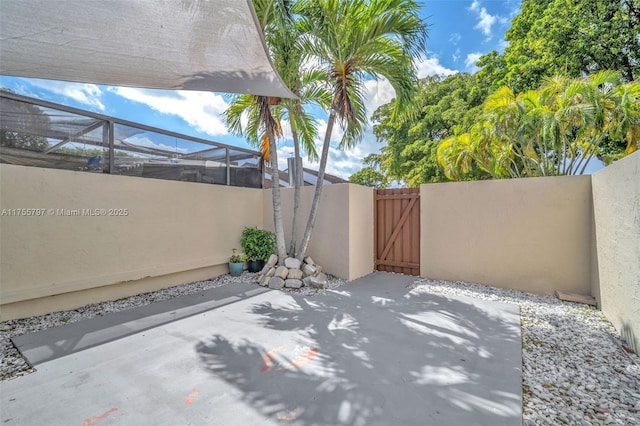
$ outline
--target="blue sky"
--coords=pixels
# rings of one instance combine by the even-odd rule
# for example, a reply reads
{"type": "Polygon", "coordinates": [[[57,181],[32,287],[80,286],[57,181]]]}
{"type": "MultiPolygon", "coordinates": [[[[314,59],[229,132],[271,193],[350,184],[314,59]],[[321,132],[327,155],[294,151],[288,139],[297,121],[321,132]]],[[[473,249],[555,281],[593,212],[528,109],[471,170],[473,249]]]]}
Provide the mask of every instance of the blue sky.
{"type": "MultiPolygon", "coordinates": [[[[117,87],[46,80],[40,80],[0,76],[0,86],[10,89],[17,93],[96,112],[156,127],[241,147],[251,147],[244,139],[230,135],[224,125],[220,115],[228,107],[229,95],[208,92],[170,91],[117,87]]],[[[504,34],[509,27],[512,19],[519,11],[520,0],[428,0],[423,3],[422,13],[428,24],[427,56],[419,60],[419,77],[436,74],[448,75],[457,72],[475,72],[475,62],[479,56],[494,50],[502,51],[505,47],[504,34]]],[[[370,153],[379,151],[381,144],[376,141],[369,128],[362,142],[348,152],[332,148],[327,168],[328,172],[347,178],[362,167],[361,160],[370,153]]],[[[394,92],[387,81],[366,81],[367,106],[369,114],[394,96],[394,92]]],[[[285,137],[279,148],[281,166],[286,165],[286,158],[292,155],[293,149],[290,141],[285,137]]],[[[321,111],[315,111],[320,137],[324,135],[326,117],[321,111]]],[[[333,134],[334,147],[339,140],[341,134],[338,128],[333,134]]],[[[317,168],[317,164],[304,161],[306,166],[317,168]]]]}

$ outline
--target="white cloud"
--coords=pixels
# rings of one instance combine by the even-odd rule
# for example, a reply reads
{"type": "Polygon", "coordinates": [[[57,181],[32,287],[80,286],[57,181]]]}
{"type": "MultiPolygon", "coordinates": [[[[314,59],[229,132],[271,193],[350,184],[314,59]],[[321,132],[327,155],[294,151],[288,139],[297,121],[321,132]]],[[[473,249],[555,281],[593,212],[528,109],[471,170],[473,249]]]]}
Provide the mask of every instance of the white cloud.
{"type": "Polygon", "coordinates": [[[391,101],[395,96],[395,91],[389,81],[385,77],[378,80],[369,80],[364,83],[365,103],[368,116],[374,113],[377,108],[391,101]]]}
{"type": "MultiPolygon", "coordinates": [[[[371,153],[378,153],[382,145],[376,141],[375,137],[370,129],[368,129],[362,141],[356,146],[347,150],[341,150],[334,146],[330,147],[326,172],[340,177],[344,179],[348,179],[350,175],[358,171],[363,168],[362,159],[371,153]]],[[[293,148],[289,146],[284,146],[278,149],[279,160],[279,164],[283,169],[287,168],[285,159],[293,155],[293,148]]],[[[304,167],[310,168],[316,170],[319,168],[319,162],[311,162],[305,157],[303,160],[304,167]]],[[[318,141],[317,147],[319,155],[321,151],[321,142],[318,141]]]]}
{"type": "Polygon", "coordinates": [[[455,45],[460,42],[460,41],[462,37],[460,33],[455,32],[450,34],[449,41],[450,42],[455,45]]]}
{"type": "Polygon", "coordinates": [[[329,160],[327,166],[327,172],[343,178],[348,179],[350,175],[358,171],[363,168],[362,159],[371,153],[378,153],[382,145],[376,141],[375,137],[369,129],[363,139],[358,145],[348,150],[342,151],[332,147],[329,154],[329,160]]]}
{"type": "Polygon", "coordinates": [[[470,7],[468,9],[476,13],[478,21],[474,28],[478,29],[486,36],[486,40],[490,40],[492,36],[492,27],[497,23],[501,24],[505,24],[508,22],[506,18],[498,15],[492,15],[487,11],[485,7],[481,7],[479,0],[474,0],[470,7]]]}
{"type": "MultiPolygon", "coordinates": [[[[319,119],[315,121],[318,135],[318,139],[316,141],[316,149],[319,155],[322,147],[322,142],[324,139],[328,126],[328,120],[319,119]]],[[[331,139],[330,139],[332,143],[339,143],[342,139],[344,133],[340,125],[338,120],[336,120],[333,126],[331,135],[331,139]]]]}
{"type": "Polygon", "coordinates": [[[483,54],[479,52],[475,52],[473,53],[467,54],[465,61],[465,65],[470,73],[474,73],[478,71],[480,68],[475,65],[476,63],[483,54]]]}
{"type": "Polygon", "coordinates": [[[457,48],[455,52],[452,54],[452,58],[453,62],[457,62],[459,60],[461,51],[460,52],[460,48],[457,48]]]}
{"type": "Polygon", "coordinates": [[[58,95],[70,98],[85,105],[104,111],[105,107],[100,99],[103,93],[101,89],[96,84],[65,82],[52,80],[30,79],[27,82],[32,85],[58,95]]]}
{"type": "Polygon", "coordinates": [[[181,118],[190,125],[200,131],[213,136],[226,135],[228,132],[221,115],[223,111],[227,108],[228,104],[221,95],[208,92],[184,91],[165,91],[124,87],[115,87],[110,89],[118,95],[132,101],[144,104],[161,113],[175,115],[181,118]]]}
{"type": "MultiPolygon", "coordinates": [[[[342,131],[337,124],[332,133],[332,145],[329,150],[329,154],[326,172],[340,177],[344,179],[348,179],[350,175],[360,170],[363,166],[362,159],[370,153],[378,153],[381,146],[377,141],[370,128],[366,130],[363,140],[356,146],[347,150],[339,150],[337,146],[342,136],[342,131]]],[[[291,145],[286,144],[278,147],[278,161],[280,169],[283,170],[287,168],[287,158],[292,157],[294,150],[291,145]]],[[[319,136],[316,142],[316,148],[320,156],[322,147],[322,140],[326,131],[327,121],[319,120],[318,130],[319,136]]],[[[303,166],[317,171],[319,167],[319,162],[310,162],[306,156],[303,159],[303,166]]]]}
{"type": "MultiPolygon", "coordinates": [[[[377,108],[391,101],[395,96],[395,91],[389,81],[385,78],[381,78],[377,80],[369,80],[364,83],[365,105],[367,109],[367,113],[369,117],[374,113],[377,108]]],[[[455,74],[457,71],[449,69],[440,64],[438,58],[432,57],[430,58],[421,58],[417,64],[417,74],[420,79],[431,75],[448,75],[455,74]]]]}
{"type": "Polygon", "coordinates": [[[519,14],[520,14],[521,10],[520,3],[522,2],[519,0],[507,0],[507,4],[511,6],[511,8],[509,12],[509,18],[513,18],[519,14]]]}
{"type": "Polygon", "coordinates": [[[439,63],[439,59],[436,57],[429,58],[424,58],[419,61],[418,66],[418,77],[423,78],[427,76],[436,75],[442,75],[449,76],[458,72],[455,70],[449,69],[439,63]]]}

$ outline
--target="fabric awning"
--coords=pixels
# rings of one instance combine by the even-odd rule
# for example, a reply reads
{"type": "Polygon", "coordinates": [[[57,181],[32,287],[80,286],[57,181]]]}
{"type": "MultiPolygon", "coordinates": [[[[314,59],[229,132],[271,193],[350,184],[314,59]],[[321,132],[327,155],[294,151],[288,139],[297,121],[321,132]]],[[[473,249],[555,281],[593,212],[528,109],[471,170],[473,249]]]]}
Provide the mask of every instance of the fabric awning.
{"type": "Polygon", "coordinates": [[[241,93],[290,98],[295,97],[278,76],[271,62],[250,0],[102,0],[98,1],[78,0],[1,0],[0,5],[0,74],[6,75],[144,88],[177,89],[241,93]]]}

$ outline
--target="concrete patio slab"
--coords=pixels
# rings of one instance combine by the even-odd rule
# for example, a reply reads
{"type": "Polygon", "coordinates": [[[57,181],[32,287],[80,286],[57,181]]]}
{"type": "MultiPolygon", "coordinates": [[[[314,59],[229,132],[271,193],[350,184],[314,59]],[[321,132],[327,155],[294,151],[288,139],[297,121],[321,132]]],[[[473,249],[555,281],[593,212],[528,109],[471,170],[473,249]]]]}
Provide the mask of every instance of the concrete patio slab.
{"type": "MultiPolygon", "coordinates": [[[[114,338],[112,324],[105,324],[110,336],[106,341],[38,364],[36,373],[0,384],[3,425],[106,425],[113,424],[200,425],[289,424],[392,425],[521,425],[521,350],[518,306],[506,304],[422,293],[406,288],[415,278],[376,272],[323,295],[305,298],[276,291],[265,292],[150,328],[148,324],[123,337],[114,338]]],[[[99,324],[93,324],[92,333],[99,335],[99,324]]]]}
{"type": "Polygon", "coordinates": [[[269,291],[251,284],[241,283],[215,288],[168,300],[157,302],[137,308],[116,312],[74,323],[16,337],[11,340],[21,353],[33,366],[95,346],[174,321],[194,315],[269,291]]]}

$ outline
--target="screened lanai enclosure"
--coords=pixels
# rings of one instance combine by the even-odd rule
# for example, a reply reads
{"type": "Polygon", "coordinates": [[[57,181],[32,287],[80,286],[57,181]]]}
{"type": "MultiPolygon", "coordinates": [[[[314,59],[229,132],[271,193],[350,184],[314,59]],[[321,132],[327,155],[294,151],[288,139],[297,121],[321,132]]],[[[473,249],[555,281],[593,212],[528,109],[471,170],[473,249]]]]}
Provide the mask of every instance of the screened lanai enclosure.
{"type": "Polygon", "coordinates": [[[6,92],[0,90],[0,163],[99,173],[258,188],[263,187],[263,170],[258,152],[180,134],[90,112],[6,92]]]}

